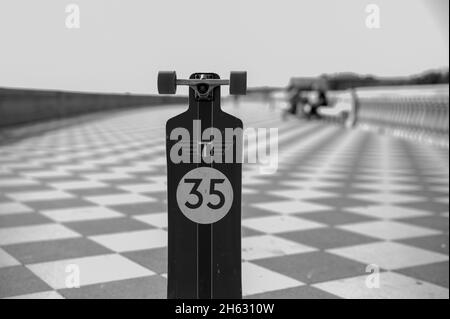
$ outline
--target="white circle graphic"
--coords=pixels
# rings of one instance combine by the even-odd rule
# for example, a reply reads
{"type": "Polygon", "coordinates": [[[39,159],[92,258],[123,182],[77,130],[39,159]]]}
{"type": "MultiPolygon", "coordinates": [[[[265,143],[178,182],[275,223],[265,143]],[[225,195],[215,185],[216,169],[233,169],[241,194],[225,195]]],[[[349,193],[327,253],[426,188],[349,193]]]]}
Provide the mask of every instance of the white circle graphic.
{"type": "Polygon", "coordinates": [[[180,181],[177,190],[176,196],[178,205],[181,211],[187,218],[196,223],[203,224],[211,224],[216,222],[223,218],[229,211],[233,202],[233,188],[228,178],[223,173],[216,169],[209,167],[198,167],[186,173],[180,181]]]}

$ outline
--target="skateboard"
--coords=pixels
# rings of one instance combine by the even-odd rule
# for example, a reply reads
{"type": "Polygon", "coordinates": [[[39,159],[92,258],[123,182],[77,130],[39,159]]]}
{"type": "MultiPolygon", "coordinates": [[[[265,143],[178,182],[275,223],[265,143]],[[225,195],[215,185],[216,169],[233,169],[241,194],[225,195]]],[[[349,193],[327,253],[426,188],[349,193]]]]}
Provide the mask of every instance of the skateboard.
{"type": "Polygon", "coordinates": [[[160,94],[175,94],[178,85],[189,85],[189,105],[186,111],[168,120],[166,126],[167,186],[168,220],[168,281],[167,298],[212,299],[226,298],[231,299],[242,299],[241,276],[241,195],[242,163],[242,135],[243,125],[241,120],[221,110],[221,86],[229,85],[230,95],[242,95],[246,93],[246,72],[231,72],[229,80],[221,79],[216,73],[193,73],[188,80],[178,79],[174,71],[158,73],[158,90],[160,94]]]}

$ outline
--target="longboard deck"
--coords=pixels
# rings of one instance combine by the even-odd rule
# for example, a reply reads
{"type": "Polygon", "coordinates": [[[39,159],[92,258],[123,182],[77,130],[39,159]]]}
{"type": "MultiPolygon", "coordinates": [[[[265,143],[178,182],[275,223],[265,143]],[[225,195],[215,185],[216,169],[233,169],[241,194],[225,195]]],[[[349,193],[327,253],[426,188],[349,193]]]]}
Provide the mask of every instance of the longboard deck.
{"type": "MultiPolygon", "coordinates": [[[[166,127],[166,138],[168,209],[168,283],[167,294],[168,298],[212,299],[223,298],[231,299],[242,298],[241,275],[241,186],[242,165],[241,161],[230,163],[205,163],[202,158],[199,163],[194,163],[192,159],[197,141],[192,141],[191,148],[191,163],[173,163],[170,157],[170,150],[178,141],[170,139],[170,134],[175,128],[182,127],[189,131],[191,139],[194,135],[194,120],[201,120],[202,131],[209,127],[214,127],[220,130],[225,137],[225,128],[244,128],[241,120],[221,110],[220,105],[220,87],[216,87],[213,92],[214,97],[212,101],[200,101],[195,98],[194,90],[189,89],[189,107],[187,111],[168,120],[166,127]],[[211,167],[223,173],[232,185],[233,193],[231,208],[223,218],[211,224],[199,224],[189,219],[182,213],[177,200],[177,189],[181,180],[185,174],[199,167],[211,167]]],[[[233,144],[234,154],[238,154],[236,145],[242,145],[242,135],[239,141],[235,140],[233,144]]]]}

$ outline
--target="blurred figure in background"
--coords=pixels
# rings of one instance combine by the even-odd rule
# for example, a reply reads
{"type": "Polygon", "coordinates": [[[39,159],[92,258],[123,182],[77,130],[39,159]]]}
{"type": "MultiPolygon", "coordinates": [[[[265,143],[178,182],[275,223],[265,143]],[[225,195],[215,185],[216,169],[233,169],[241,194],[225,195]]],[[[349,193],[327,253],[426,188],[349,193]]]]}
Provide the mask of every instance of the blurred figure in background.
{"type": "Polygon", "coordinates": [[[288,112],[294,115],[296,115],[297,114],[298,104],[300,102],[301,96],[302,91],[299,89],[294,89],[293,92],[289,98],[290,107],[288,110],[288,112]]]}
{"type": "Polygon", "coordinates": [[[326,92],[324,89],[320,89],[315,92],[316,96],[315,100],[311,103],[310,104],[310,110],[308,114],[308,119],[312,119],[315,118],[320,119],[321,115],[319,114],[318,109],[323,106],[328,106],[328,101],[327,97],[326,92]]]}

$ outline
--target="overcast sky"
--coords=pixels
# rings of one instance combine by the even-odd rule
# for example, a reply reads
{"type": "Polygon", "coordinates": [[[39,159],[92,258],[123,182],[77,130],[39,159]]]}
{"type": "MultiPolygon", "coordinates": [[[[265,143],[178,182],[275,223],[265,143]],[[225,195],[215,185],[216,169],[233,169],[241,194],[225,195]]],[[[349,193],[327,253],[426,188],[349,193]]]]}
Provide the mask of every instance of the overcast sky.
{"type": "Polygon", "coordinates": [[[431,68],[448,66],[449,53],[448,32],[448,0],[279,0],[273,1],[229,0],[225,1],[189,0],[38,0],[0,0],[0,86],[115,92],[155,93],[157,70],[176,70],[179,77],[187,77],[195,71],[214,71],[227,78],[229,70],[248,70],[249,85],[285,85],[291,76],[308,76],[341,71],[349,71],[382,75],[407,75],[431,68]],[[66,29],[66,5],[72,3],[80,6],[80,29],[66,29]],[[366,25],[366,5],[373,3],[380,7],[380,29],[369,29],[366,25]]]}

